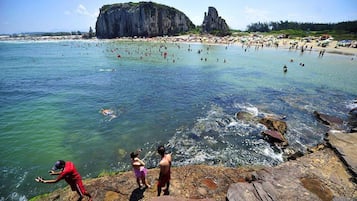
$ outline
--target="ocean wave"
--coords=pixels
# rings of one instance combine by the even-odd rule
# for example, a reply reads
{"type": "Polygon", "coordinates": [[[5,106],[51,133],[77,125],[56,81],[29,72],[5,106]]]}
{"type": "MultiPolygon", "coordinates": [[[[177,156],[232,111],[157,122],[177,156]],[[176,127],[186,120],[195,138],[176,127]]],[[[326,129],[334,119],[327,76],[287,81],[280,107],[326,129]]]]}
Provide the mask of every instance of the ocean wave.
{"type": "MultiPolygon", "coordinates": [[[[216,105],[212,105],[211,109],[207,112],[207,116],[198,118],[192,128],[187,128],[177,131],[173,137],[169,140],[168,145],[175,155],[175,165],[203,164],[231,166],[264,164],[265,165],[274,165],[283,161],[280,153],[275,153],[270,147],[269,143],[262,139],[260,134],[266,127],[258,123],[241,121],[236,119],[233,115],[227,114],[222,107],[216,105]],[[270,150],[268,153],[266,150],[270,150]]],[[[243,109],[247,109],[258,116],[258,109],[250,105],[249,107],[239,106],[243,109]]]]}

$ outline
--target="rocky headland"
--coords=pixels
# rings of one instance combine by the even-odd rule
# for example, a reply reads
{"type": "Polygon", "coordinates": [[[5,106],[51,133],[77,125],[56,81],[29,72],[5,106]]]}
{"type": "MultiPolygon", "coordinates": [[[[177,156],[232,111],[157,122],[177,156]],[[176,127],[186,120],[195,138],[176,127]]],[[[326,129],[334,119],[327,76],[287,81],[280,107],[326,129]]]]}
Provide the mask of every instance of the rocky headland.
{"type": "Polygon", "coordinates": [[[105,38],[108,39],[120,37],[147,37],[162,36],[166,35],[170,36],[189,31],[191,29],[196,27],[186,15],[177,9],[160,4],[150,2],[130,3],[121,3],[109,5],[105,5],[100,9],[100,13],[97,19],[96,26],[96,36],[101,39],[105,38]]]}

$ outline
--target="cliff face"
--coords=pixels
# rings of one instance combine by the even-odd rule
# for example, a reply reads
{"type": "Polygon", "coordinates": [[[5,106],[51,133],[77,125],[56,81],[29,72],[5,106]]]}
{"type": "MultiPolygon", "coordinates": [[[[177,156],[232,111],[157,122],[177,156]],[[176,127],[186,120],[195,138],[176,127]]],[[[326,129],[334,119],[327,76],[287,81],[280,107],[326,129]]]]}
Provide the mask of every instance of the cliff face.
{"type": "Polygon", "coordinates": [[[229,28],[227,24],[224,19],[221,18],[218,14],[217,10],[213,7],[209,7],[208,9],[208,13],[205,12],[204,20],[202,26],[202,32],[205,33],[209,33],[223,36],[229,34],[229,28]]]}
{"type": "Polygon", "coordinates": [[[142,2],[138,3],[122,3],[110,5],[106,5],[101,8],[96,24],[96,34],[97,38],[135,37],[133,36],[145,37],[150,37],[167,35],[169,36],[188,31],[194,28],[195,26],[187,16],[183,13],[174,8],[159,4],[150,2],[142,2]]]}

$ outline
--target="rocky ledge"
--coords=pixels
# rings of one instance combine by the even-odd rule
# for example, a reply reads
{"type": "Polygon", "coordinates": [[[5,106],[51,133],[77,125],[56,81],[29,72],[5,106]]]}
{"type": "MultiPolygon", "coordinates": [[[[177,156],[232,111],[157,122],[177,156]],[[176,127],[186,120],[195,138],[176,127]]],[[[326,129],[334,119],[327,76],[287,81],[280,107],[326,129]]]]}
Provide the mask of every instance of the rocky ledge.
{"type": "MultiPolygon", "coordinates": [[[[310,153],[294,160],[288,161],[275,167],[245,167],[233,168],[198,165],[179,167],[173,167],[171,184],[169,196],[156,197],[156,183],[159,173],[159,169],[150,169],[148,172],[148,179],[153,187],[146,189],[141,189],[137,188],[136,181],[132,172],[128,172],[120,173],[115,175],[85,180],[84,183],[88,191],[94,196],[94,200],[117,201],[125,200],[172,201],[184,200],[188,201],[199,200],[214,201],[212,200],[223,201],[247,200],[251,201],[290,200],[323,201],[338,200],[351,201],[357,199],[357,186],[356,182],[357,168],[357,156],[354,152],[355,146],[357,142],[357,133],[344,133],[340,131],[331,130],[326,136],[325,143],[316,147],[318,149],[310,149],[310,153]]],[[[36,197],[32,200],[44,200],[48,201],[61,200],[75,200],[78,198],[75,192],[72,192],[69,187],[64,187],[49,194],[36,197]]]]}

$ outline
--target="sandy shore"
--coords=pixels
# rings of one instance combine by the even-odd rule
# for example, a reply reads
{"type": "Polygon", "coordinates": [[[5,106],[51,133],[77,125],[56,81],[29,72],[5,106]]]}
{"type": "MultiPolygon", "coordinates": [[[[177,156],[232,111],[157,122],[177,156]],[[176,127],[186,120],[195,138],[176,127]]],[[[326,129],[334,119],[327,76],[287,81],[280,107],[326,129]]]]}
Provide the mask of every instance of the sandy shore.
{"type": "Polygon", "coordinates": [[[319,41],[312,40],[311,42],[307,42],[303,40],[297,39],[278,39],[273,36],[229,36],[223,37],[209,36],[187,35],[183,36],[171,37],[162,38],[158,37],[150,40],[157,40],[161,41],[163,40],[173,42],[184,42],[197,43],[212,44],[233,45],[237,45],[249,47],[270,47],[287,48],[285,49],[293,48],[297,49],[301,51],[301,47],[304,47],[304,51],[318,51],[318,52],[323,50],[328,53],[342,54],[344,55],[357,56],[357,48],[342,47],[337,45],[338,41],[332,39],[327,46],[323,47],[319,45],[319,41]],[[294,46],[291,44],[295,44],[294,46]]]}
{"type": "MultiPolygon", "coordinates": [[[[297,49],[301,51],[301,47],[303,47],[305,51],[320,51],[324,50],[325,52],[330,53],[341,54],[356,57],[357,55],[357,48],[342,47],[337,45],[338,41],[332,39],[326,47],[321,47],[318,40],[314,40],[307,42],[301,39],[279,39],[272,35],[264,36],[263,35],[251,34],[242,36],[230,36],[220,37],[209,35],[186,35],[165,37],[161,37],[143,38],[138,37],[130,38],[132,37],[127,37],[112,39],[106,39],[104,40],[131,41],[159,42],[167,43],[165,42],[178,43],[196,43],[216,45],[237,45],[244,46],[248,48],[272,47],[279,48],[287,48],[285,49],[293,48],[297,49]]],[[[12,38],[10,37],[0,37],[0,41],[14,41],[29,40],[34,41],[55,40],[89,40],[87,39],[81,39],[83,38],[77,35],[75,36],[50,36],[40,37],[28,36],[12,38]]],[[[90,40],[99,40],[97,39],[89,39],[90,40]]]]}
{"type": "Polygon", "coordinates": [[[111,39],[109,40],[126,41],[138,41],[153,42],[168,43],[166,42],[175,43],[205,44],[214,45],[237,45],[242,46],[248,48],[258,48],[262,47],[281,48],[285,49],[294,48],[300,51],[302,46],[305,51],[314,51],[319,52],[323,50],[327,53],[340,54],[357,57],[357,48],[353,48],[337,46],[338,41],[332,39],[326,47],[322,47],[319,45],[319,41],[312,40],[311,42],[307,42],[303,40],[297,39],[278,39],[272,35],[268,36],[257,35],[245,36],[230,36],[220,37],[209,35],[183,35],[179,36],[164,37],[142,38],[123,38],[111,39]]]}

